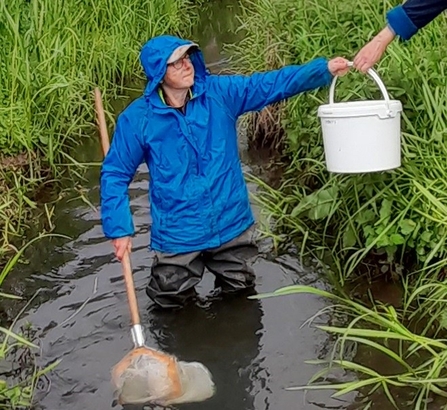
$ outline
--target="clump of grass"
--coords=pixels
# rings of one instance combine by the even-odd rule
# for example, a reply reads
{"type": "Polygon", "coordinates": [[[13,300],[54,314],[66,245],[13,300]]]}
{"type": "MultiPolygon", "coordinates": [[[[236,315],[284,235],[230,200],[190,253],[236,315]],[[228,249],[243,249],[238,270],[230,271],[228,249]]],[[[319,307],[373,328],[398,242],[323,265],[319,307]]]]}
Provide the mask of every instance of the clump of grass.
{"type": "MultiPolygon", "coordinates": [[[[318,106],[327,102],[327,89],[301,95],[287,102],[280,114],[284,145],[289,164],[280,187],[276,190],[263,183],[263,194],[257,197],[267,213],[276,233],[303,243],[302,250],[312,249],[321,258],[329,253],[338,271],[341,282],[345,282],[358,268],[367,255],[378,254],[385,262],[382,271],[397,272],[408,266],[407,259],[411,259],[413,265],[429,266],[437,262],[439,268],[446,259],[447,232],[445,228],[447,213],[443,201],[447,196],[447,186],[444,182],[447,169],[446,161],[447,149],[444,139],[447,127],[447,108],[443,101],[447,60],[440,50],[445,40],[438,35],[447,28],[447,21],[442,17],[432,23],[406,44],[393,43],[380,63],[378,70],[392,97],[403,102],[402,167],[392,172],[358,175],[334,175],[326,172],[320,123],[316,114],[318,106]],[[418,56],[417,63],[411,56],[418,56]]],[[[246,34],[241,43],[230,48],[246,72],[274,68],[285,64],[305,62],[318,56],[332,57],[340,54],[350,59],[368,40],[370,33],[377,32],[384,23],[384,14],[393,5],[378,0],[368,3],[320,1],[263,0],[250,3],[243,9],[242,28],[246,34]]],[[[370,99],[381,99],[380,91],[372,80],[357,72],[352,72],[338,81],[337,100],[370,99]]]]}
{"type": "Polygon", "coordinates": [[[412,390],[411,408],[415,410],[427,409],[427,405],[434,396],[447,397],[445,390],[447,383],[447,340],[433,338],[416,334],[404,325],[401,315],[391,306],[378,305],[370,308],[345,296],[338,296],[326,291],[307,286],[292,285],[273,292],[251,297],[259,299],[271,297],[308,293],[331,300],[335,304],[317,313],[308,323],[316,319],[320,314],[334,311],[346,318],[348,323],[344,326],[315,325],[319,329],[335,336],[335,342],[329,358],[305,361],[306,363],[324,367],[309,380],[308,386],[291,387],[287,390],[335,390],[333,397],[339,397],[352,392],[360,392],[363,404],[369,408],[372,404],[371,394],[378,392],[384,394],[395,408],[399,409],[397,397],[403,388],[406,392],[412,390]],[[348,357],[346,352],[351,350],[362,346],[384,355],[399,370],[391,374],[383,375],[373,368],[362,364],[348,357]],[[343,382],[335,382],[331,375],[339,367],[357,374],[359,379],[343,382]]]}
{"type": "MultiPolygon", "coordinates": [[[[17,202],[29,199],[28,209],[33,207],[34,190],[50,177],[56,182],[67,169],[71,169],[72,175],[79,176],[80,166],[74,159],[77,150],[85,137],[94,132],[94,108],[92,92],[95,85],[104,90],[106,110],[110,110],[109,98],[115,96],[128,79],[142,74],[139,62],[140,46],[151,37],[164,33],[188,35],[197,17],[194,5],[188,0],[122,0],[115,2],[105,0],[93,1],[32,0],[0,2],[0,35],[2,39],[0,55],[0,168],[2,175],[0,194],[9,200],[0,200],[0,209],[15,217],[8,218],[0,214],[0,228],[2,232],[9,228],[12,235],[19,230],[27,213],[16,212],[25,209],[17,202]],[[22,167],[23,173],[17,182],[14,176],[14,170],[5,165],[16,156],[25,156],[30,159],[22,167]]],[[[0,248],[8,246],[6,241],[0,248]]]]}

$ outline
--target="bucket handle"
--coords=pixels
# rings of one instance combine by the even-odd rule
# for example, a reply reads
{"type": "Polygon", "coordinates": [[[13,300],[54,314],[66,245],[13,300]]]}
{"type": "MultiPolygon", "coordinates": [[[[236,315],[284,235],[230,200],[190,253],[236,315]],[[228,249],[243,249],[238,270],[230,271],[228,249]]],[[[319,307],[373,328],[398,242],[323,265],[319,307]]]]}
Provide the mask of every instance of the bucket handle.
{"type": "MultiPolygon", "coordinates": [[[[390,101],[388,93],[384,84],[378,75],[372,68],[368,69],[368,73],[375,81],[378,85],[387,104],[388,108],[388,112],[390,112],[389,105],[390,101]]],[[[329,98],[329,102],[330,104],[334,104],[334,96],[336,80],[337,80],[338,76],[334,76],[330,87],[329,98]]],[[[353,62],[348,62],[348,66],[353,66],[353,62]]]]}

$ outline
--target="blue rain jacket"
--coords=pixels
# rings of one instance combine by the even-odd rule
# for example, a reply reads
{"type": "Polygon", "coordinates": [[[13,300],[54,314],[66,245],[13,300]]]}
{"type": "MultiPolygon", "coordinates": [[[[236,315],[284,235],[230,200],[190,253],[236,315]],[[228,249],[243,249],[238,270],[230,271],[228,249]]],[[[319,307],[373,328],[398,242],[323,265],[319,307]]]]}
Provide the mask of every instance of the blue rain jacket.
{"type": "Polygon", "coordinates": [[[201,50],[190,56],[195,69],[195,81],[185,114],[165,104],[159,92],[159,85],[166,72],[168,58],[177,47],[191,42],[171,36],[160,36],[150,40],[143,46],[140,57],[148,82],[143,95],[132,102],[118,117],[109,153],[104,160],[101,170],[101,214],[103,230],[106,237],[115,238],[133,235],[134,229],[128,194],[128,187],[139,165],[144,161],[148,166],[150,177],[149,194],[152,222],[150,247],[161,252],[182,253],[214,248],[236,237],[252,225],[254,220],[239,157],[236,124],[239,116],[249,111],[260,110],[269,104],[291,97],[301,92],[328,85],[333,80],[325,58],[319,58],[301,66],[293,65],[273,71],[246,76],[242,75],[212,75],[207,71],[201,50]]]}
{"type": "Polygon", "coordinates": [[[411,39],[417,32],[428,24],[444,11],[447,9],[447,0],[408,0],[402,5],[396,6],[387,13],[387,21],[392,30],[400,37],[405,40],[411,39]]]}

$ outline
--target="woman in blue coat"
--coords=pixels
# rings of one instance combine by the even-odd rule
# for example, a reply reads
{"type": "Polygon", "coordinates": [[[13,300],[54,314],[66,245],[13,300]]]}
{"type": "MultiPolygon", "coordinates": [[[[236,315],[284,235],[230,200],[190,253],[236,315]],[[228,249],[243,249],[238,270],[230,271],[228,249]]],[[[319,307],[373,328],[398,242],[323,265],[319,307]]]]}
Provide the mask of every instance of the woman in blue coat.
{"type": "Polygon", "coordinates": [[[334,75],[344,75],[349,69],[347,60],[339,57],[329,61],[321,57],[303,65],[290,65],[274,71],[249,75],[212,75],[207,72],[202,54],[197,44],[172,36],[159,36],[148,41],[142,48],[140,59],[148,80],[143,95],[132,102],[118,117],[110,150],[103,163],[101,171],[101,214],[103,230],[106,237],[112,239],[117,258],[121,259],[125,252],[130,250],[134,228],[129,204],[128,187],[139,165],[144,161],[148,166],[150,175],[149,193],[152,224],[150,245],[155,254],[146,294],[158,305],[164,307],[178,307],[196,296],[195,287],[201,280],[205,266],[216,275],[216,285],[225,293],[253,287],[254,273],[245,261],[257,251],[253,236],[254,220],[238,154],[236,122],[239,116],[249,111],[260,110],[269,104],[330,84],[334,75]]]}
{"type": "Polygon", "coordinates": [[[389,45],[397,35],[404,40],[408,40],[445,10],[447,9],[447,0],[407,0],[404,4],[391,9],[387,14],[387,25],[369,42],[361,49],[355,57],[353,62],[355,67],[361,71],[365,72],[380,60],[389,45]]]}

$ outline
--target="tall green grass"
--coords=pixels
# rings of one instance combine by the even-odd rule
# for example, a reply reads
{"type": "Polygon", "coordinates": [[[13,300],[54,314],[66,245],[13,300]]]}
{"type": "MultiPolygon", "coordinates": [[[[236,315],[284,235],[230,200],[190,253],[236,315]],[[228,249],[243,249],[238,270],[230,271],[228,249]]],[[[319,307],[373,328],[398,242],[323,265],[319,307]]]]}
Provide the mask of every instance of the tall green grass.
{"type": "MultiPolygon", "coordinates": [[[[303,94],[254,117],[253,130],[253,143],[279,148],[287,165],[279,187],[275,188],[255,177],[250,177],[262,188],[255,198],[263,210],[264,232],[273,238],[278,248],[293,243],[303,259],[316,257],[340,285],[386,276],[402,282],[404,289],[403,308],[397,312],[388,307],[373,306],[374,314],[352,304],[348,297],[338,301],[353,314],[351,325],[342,330],[325,329],[340,338],[355,337],[357,341],[383,353],[383,349],[373,344],[375,330],[386,331],[388,338],[405,341],[408,351],[400,349],[385,352],[412,367],[403,366],[403,371],[390,379],[361,368],[357,364],[341,360],[338,364],[361,374],[363,385],[382,390],[387,395],[392,385],[415,387],[417,393],[413,408],[425,408],[427,398],[432,394],[443,395],[446,383],[445,341],[437,338],[444,336],[447,318],[444,312],[447,300],[447,284],[445,266],[447,262],[447,160],[447,106],[446,102],[447,58],[445,53],[447,21],[445,16],[441,16],[407,43],[395,40],[376,68],[392,98],[401,100],[403,106],[402,129],[402,167],[394,171],[360,175],[334,175],[326,172],[321,130],[316,108],[328,101],[328,89],[303,94]],[[406,360],[409,355],[424,350],[424,359],[414,365],[406,360]],[[266,128],[261,121],[274,128],[274,132],[255,132],[266,128]],[[406,325],[417,322],[413,334],[406,325]]],[[[318,0],[258,0],[246,2],[241,18],[241,27],[247,35],[240,43],[227,48],[237,56],[235,62],[247,72],[277,68],[285,64],[299,64],[319,56],[334,57],[340,55],[352,60],[357,51],[385,25],[385,13],[399,2],[373,0],[369,2],[318,0]]],[[[336,100],[382,99],[377,86],[372,79],[354,71],[337,81],[336,100]]],[[[349,385],[341,385],[336,388],[343,391],[349,385]]]]}
{"type": "MultiPolygon", "coordinates": [[[[51,177],[56,181],[69,165],[74,165],[77,147],[88,134],[93,132],[94,113],[92,91],[94,86],[99,86],[103,91],[107,110],[109,107],[108,98],[117,94],[120,87],[130,78],[142,74],[139,62],[139,52],[143,43],[155,35],[166,33],[188,35],[197,17],[193,5],[187,0],[121,0],[117,1],[101,0],[13,0],[0,3],[0,35],[2,39],[0,54],[0,169],[1,176],[0,191],[0,227],[2,231],[9,225],[11,234],[18,230],[23,220],[19,200],[24,199],[31,208],[35,203],[32,193],[34,188],[51,177]],[[9,158],[21,155],[20,167],[9,158]],[[12,212],[14,219],[8,218],[12,212]]],[[[73,167],[72,171],[79,171],[79,167],[73,167]]]]}

